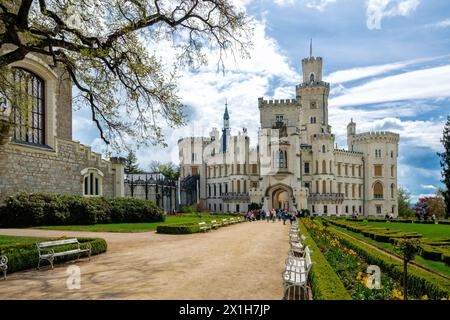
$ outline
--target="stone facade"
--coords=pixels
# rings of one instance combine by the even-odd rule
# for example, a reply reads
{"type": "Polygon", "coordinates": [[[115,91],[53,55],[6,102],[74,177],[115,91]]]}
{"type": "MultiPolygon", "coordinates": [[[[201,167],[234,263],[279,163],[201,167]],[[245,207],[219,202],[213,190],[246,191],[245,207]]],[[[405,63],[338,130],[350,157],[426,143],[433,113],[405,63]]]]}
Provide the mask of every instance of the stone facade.
{"type": "Polygon", "coordinates": [[[221,137],[217,129],[213,129],[209,137],[191,137],[180,139],[178,144],[180,154],[181,176],[187,178],[194,175],[200,175],[200,201],[212,211],[246,212],[250,203],[261,204],[265,209],[276,208],[286,208],[293,210],[309,209],[313,213],[321,215],[350,215],[354,213],[366,215],[383,215],[390,213],[397,217],[397,163],[399,135],[391,132],[376,132],[356,133],[356,124],[352,119],[347,128],[347,138],[348,150],[338,149],[335,145],[335,137],[328,122],[328,106],[329,84],[322,80],[322,57],[310,57],[302,60],[303,82],[295,87],[296,99],[266,100],[259,97],[258,104],[260,115],[260,128],[257,147],[251,149],[249,138],[245,130],[236,136],[230,135],[227,109],[224,118],[224,127],[221,137]]]}
{"type": "MultiPolygon", "coordinates": [[[[92,152],[90,148],[72,140],[72,85],[67,73],[61,68],[50,68],[48,59],[30,54],[23,60],[15,63],[11,66],[20,68],[42,79],[44,96],[44,116],[43,126],[45,134],[44,144],[36,144],[15,140],[11,136],[8,142],[0,147],[0,202],[12,193],[20,191],[61,193],[89,195],[124,196],[124,168],[121,159],[113,158],[108,161],[101,158],[100,154],[92,152]]],[[[12,108],[7,108],[5,113],[0,114],[1,119],[8,119],[12,108]]]]}

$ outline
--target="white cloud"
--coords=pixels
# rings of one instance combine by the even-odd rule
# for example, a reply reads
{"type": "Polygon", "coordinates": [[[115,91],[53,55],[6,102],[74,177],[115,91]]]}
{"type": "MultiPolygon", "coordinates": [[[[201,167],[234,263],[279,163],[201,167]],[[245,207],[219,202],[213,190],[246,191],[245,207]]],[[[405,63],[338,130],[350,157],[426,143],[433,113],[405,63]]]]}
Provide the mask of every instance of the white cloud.
{"type": "Polygon", "coordinates": [[[445,28],[450,27],[450,18],[443,20],[438,22],[426,25],[426,27],[437,28],[445,28]]]}
{"type": "Polygon", "coordinates": [[[296,0],[274,0],[274,3],[281,7],[292,6],[295,4],[296,0]]]}
{"type": "Polygon", "coordinates": [[[312,8],[322,11],[329,5],[336,2],[336,0],[309,0],[311,1],[307,1],[306,5],[308,8],[312,8]]]}
{"type": "Polygon", "coordinates": [[[368,29],[381,29],[381,22],[384,17],[407,16],[411,14],[420,5],[420,0],[368,0],[366,13],[367,15],[367,25],[368,29]]]}
{"type": "Polygon", "coordinates": [[[450,97],[450,65],[445,65],[437,67],[413,71],[387,77],[370,81],[364,84],[345,90],[345,93],[337,97],[331,98],[329,102],[330,106],[360,105],[374,103],[415,99],[437,98],[450,97]]]}
{"type": "Polygon", "coordinates": [[[434,190],[438,188],[437,187],[433,185],[425,185],[421,184],[421,186],[420,184],[421,188],[426,189],[430,189],[434,190]]]}

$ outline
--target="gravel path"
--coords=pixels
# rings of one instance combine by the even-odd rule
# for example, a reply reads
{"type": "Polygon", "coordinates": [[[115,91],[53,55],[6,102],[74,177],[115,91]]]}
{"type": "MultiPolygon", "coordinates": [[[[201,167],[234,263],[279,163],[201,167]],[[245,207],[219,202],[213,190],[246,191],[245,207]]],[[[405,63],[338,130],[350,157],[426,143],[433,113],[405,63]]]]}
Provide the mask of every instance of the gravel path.
{"type": "Polygon", "coordinates": [[[282,298],[282,280],[281,275],[289,247],[288,242],[289,225],[283,226],[280,222],[270,223],[257,221],[229,226],[205,233],[186,235],[163,235],[152,232],[138,233],[102,233],[23,229],[0,229],[0,234],[43,237],[68,236],[80,237],[84,236],[104,238],[108,243],[107,253],[92,257],[90,261],[82,261],[59,265],[55,265],[55,269],[30,270],[9,274],[7,281],[0,280],[0,300],[5,299],[264,299],[273,299],[277,300],[282,298]],[[66,286],[66,267],[74,263],[81,268],[81,289],[69,290],[66,286]]]}

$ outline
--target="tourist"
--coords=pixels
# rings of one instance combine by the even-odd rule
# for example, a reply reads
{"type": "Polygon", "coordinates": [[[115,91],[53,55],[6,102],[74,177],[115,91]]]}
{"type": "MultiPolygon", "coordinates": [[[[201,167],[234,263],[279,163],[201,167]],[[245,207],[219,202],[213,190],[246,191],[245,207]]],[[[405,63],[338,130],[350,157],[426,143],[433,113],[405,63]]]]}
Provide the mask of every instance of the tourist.
{"type": "Polygon", "coordinates": [[[283,210],[281,214],[282,220],[283,220],[283,224],[284,226],[287,218],[287,214],[288,214],[286,210],[283,210]]]}
{"type": "Polygon", "coordinates": [[[270,218],[270,213],[268,209],[265,214],[266,214],[266,219],[268,223],[270,218]]]}
{"type": "Polygon", "coordinates": [[[271,219],[274,224],[275,221],[276,213],[275,209],[272,209],[270,219],[271,217],[271,219]]]}
{"type": "Polygon", "coordinates": [[[279,209],[277,209],[277,216],[279,223],[281,220],[281,210],[279,209]]]}
{"type": "Polygon", "coordinates": [[[433,222],[435,222],[436,218],[435,214],[433,213],[432,217],[431,217],[433,222]]]}

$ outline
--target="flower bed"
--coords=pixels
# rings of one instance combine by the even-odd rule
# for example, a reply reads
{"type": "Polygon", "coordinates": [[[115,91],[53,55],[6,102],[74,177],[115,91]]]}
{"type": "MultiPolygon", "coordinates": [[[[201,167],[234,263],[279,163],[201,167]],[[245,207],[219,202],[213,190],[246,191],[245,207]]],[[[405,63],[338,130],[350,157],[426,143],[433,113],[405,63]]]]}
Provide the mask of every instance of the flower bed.
{"type": "Polygon", "coordinates": [[[363,256],[359,255],[357,251],[343,243],[341,239],[321,225],[308,219],[303,219],[304,222],[317,245],[329,263],[341,280],[351,297],[356,300],[388,300],[401,298],[400,292],[402,287],[400,282],[387,274],[383,274],[381,278],[381,289],[369,289],[373,284],[374,279],[370,275],[365,273],[370,263],[365,260],[363,256]]]}

